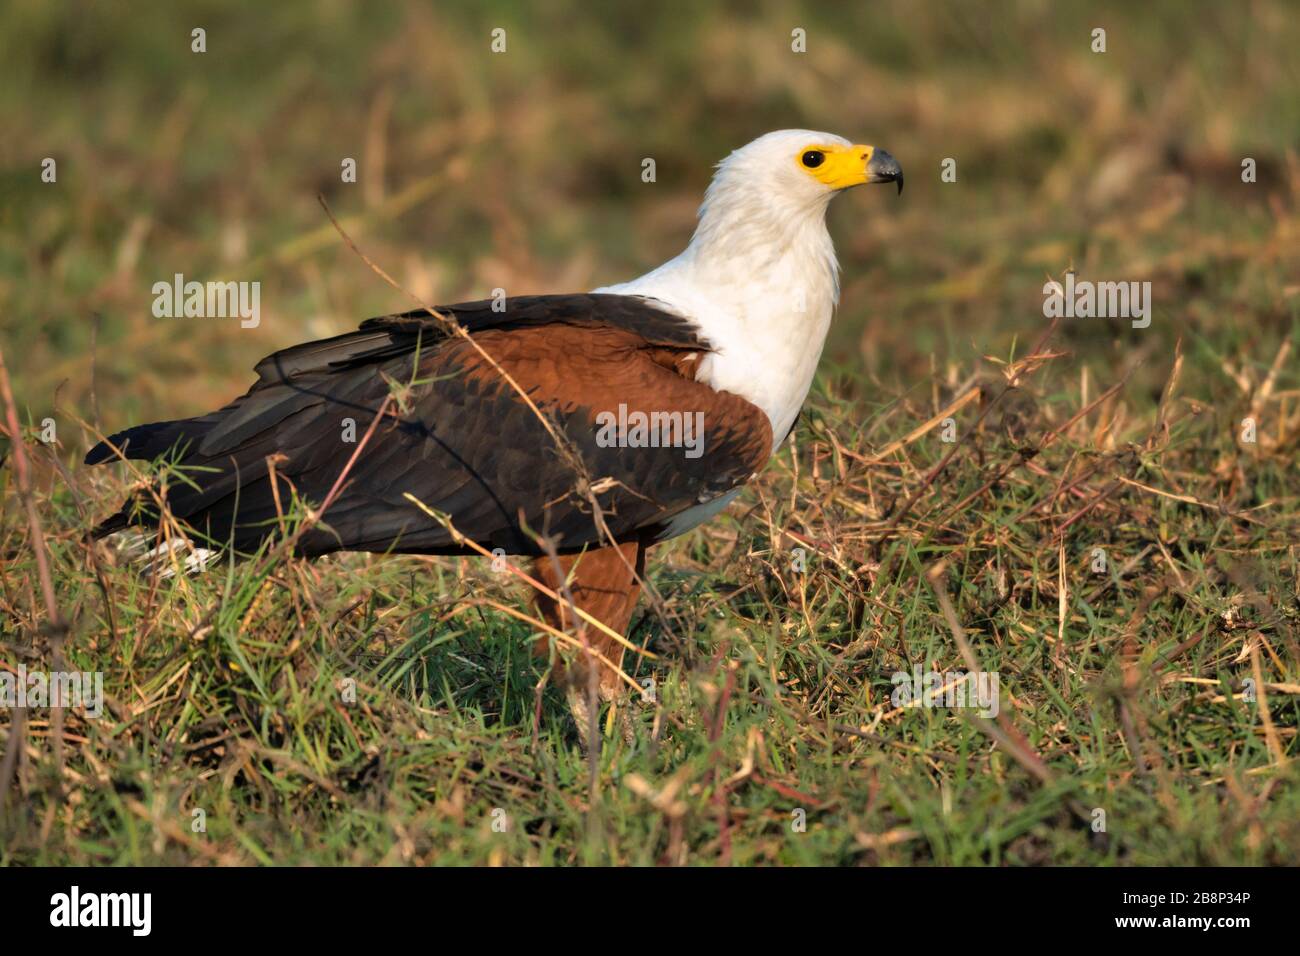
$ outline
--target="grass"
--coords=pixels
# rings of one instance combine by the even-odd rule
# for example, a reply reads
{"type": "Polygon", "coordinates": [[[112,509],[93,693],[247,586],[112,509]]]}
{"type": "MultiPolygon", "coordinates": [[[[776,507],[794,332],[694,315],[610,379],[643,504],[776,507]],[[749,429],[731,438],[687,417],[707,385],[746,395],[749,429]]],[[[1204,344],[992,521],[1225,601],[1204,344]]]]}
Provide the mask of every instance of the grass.
{"type": "Polygon", "coordinates": [[[7,863],[808,864],[1285,864],[1300,850],[1296,728],[1300,723],[1300,487],[1296,467],[1300,414],[1300,174],[1295,21],[1284,5],[1103,5],[1094,12],[1023,2],[986,18],[959,4],[877,4],[843,15],[776,4],[749,18],[706,3],[670,20],[576,13],[572,5],[353,10],[231,12],[213,4],[122,23],[98,5],[76,14],[22,1],[3,14],[0,99],[13,131],[0,146],[0,342],[12,379],[41,538],[33,536],[7,440],[0,482],[0,666],[103,672],[106,714],[0,711],[0,860],[7,863]],[[276,347],[343,330],[402,303],[340,242],[314,200],[321,190],[364,250],[409,288],[435,301],[595,286],[648,268],[681,246],[713,161],[759,132],[788,125],[833,129],[889,148],[907,170],[907,192],[842,196],[830,216],[843,270],[842,305],[819,379],[794,439],[723,517],[658,550],[650,571],[661,609],[642,608],[632,634],[658,657],[631,662],[633,677],[654,679],[656,703],[630,702],[636,742],[610,732],[592,774],[557,692],[535,692],[545,666],[529,653],[531,628],[484,603],[524,604],[524,588],[483,561],[336,556],[310,564],[271,556],[173,580],[145,577],[81,535],[117,504],[131,476],[77,464],[97,431],[216,408],[248,385],[250,364],[276,347]],[[151,284],[174,274],[262,281],[263,326],[153,319],[151,284]],[[1043,319],[1041,284],[1073,264],[1084,277],[1152,281],[1154,323],[1043,319]],[[894,671],[970,669],[972,661],[1001,678],[999,717],[891,704],[894,671]],[[64,630],[50,626],[36,556],[45,555],[64,630]],[[492,59],[485,36],[498,22],[509,28],[510,52],[492,59]],[[202,20],[210,33],[207,59],[188,52],[189,29],[202,20]],[[787,54],[791,26],[809,29],[809,54],[787,54]],[[358,185],[338,183],[338,157],[356,155],[358,185]],[[57,186],[35,175],[45,155],[60,160],[57,186]],[[1092,26],[1108,29],[1108,53],[1088,50],[1092,26]],[[958,182],[940,183],[940,160],[958,158],[958,182]],[[1259,182],[1240,182],[1241,157],[1257,159],[1259,182]],[[658,182],[640,182],[642,157],[656,157],[658,182]],[[44,417],[57,423],[57,445],[38,440],[44,417]]]}

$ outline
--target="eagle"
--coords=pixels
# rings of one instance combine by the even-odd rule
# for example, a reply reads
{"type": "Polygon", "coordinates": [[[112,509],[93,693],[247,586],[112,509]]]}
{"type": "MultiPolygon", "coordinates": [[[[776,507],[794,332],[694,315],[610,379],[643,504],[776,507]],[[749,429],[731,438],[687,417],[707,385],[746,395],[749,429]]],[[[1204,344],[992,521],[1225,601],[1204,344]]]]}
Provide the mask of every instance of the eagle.
{"type": "Polygon", "coordinates": [[[283,509],[293,500],[329,506],[291,541],[296,555],[311,557],[342,551],[435,555],[492,554],[531,557],[539,616],[547,626],[538,648],[549,655],[553,638],[581,630],[581,652],[555,656],[552,678],[564,688],[579,728],[587,727],[595,697],[613,701],[627,683],[621,670],[626,632],[643,583],[647,551],[720,513],[771,457],[792,428],[812,383],[839,296],[838,264],[824,215],[836,193],[866,183],[904,183],[901,167],[887,151],[824,132],[785,129],[763,135],[721,160],[707,189],[692,239],[681,254],[638,278],[585,293],[534,295],[466,302],[371,318],[355,331],[277,351],[256,365],[257,381],[231,404],[199,417],[139,425],[115,433],[90,450],[85,463],[167,457],[187,479],[137,492],[91,533],[97,537],[160,525],[160,499],[191,540],[189,566],[224,549],[247,556],[283,532],[283,509]]]}

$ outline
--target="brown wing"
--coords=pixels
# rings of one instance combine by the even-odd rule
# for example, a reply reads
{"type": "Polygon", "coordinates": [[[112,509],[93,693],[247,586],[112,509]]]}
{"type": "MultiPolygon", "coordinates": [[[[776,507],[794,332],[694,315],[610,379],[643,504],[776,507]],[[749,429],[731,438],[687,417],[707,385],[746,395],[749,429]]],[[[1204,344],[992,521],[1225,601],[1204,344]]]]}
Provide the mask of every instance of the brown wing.
{"type": "MultiPolygon", "coordinates": [[[[567,551],[600,541],[589,494],[594,495],[609,530],[618,538],[647,533],[683,511],[737,487],[765,463],[773,445],[768,417],[745,399],[693,382],[694,362],[708,346],[684,320],[634,296],[536,296],[508,302],[504,313],[480,302],[448,308],[548,419],[568,450],[563,452],[536,414],[474,348],[418,313],[369,321],[356,333],[288,349],[259,363],[259,383],[234,404],[202,418],[135,428],[109,439],[133,457],[153,457],[178,446],[181,464],[217,469],[192,474],[197,487],[174,487],[168,499],[172,511],[209,539],[249,551],[274,529],[276,513],[265,457],[279,453],[280,498],[287,501],[290,484],[307,499],[319,504],[356,448],[347,429],[359,442],[394,383],[415,383],[404,399],[404,411],[382,422],[350,472],[345,490],[300,545],[305,554],[350,550],[462,553],[449,532],[410,503],[407,494],[451,518],[458,531],[488,548],[532,555],[538,549],[524,528],[554,536],[567,551]],[[676,447],[654,447],[655,438],[678,442],[676,447]]],[[[103,532],[152,519],[129,505],[99,529],[103,532]]],[[[100,445],[87,460],[105,460],[112,452],[100,445]]]]}

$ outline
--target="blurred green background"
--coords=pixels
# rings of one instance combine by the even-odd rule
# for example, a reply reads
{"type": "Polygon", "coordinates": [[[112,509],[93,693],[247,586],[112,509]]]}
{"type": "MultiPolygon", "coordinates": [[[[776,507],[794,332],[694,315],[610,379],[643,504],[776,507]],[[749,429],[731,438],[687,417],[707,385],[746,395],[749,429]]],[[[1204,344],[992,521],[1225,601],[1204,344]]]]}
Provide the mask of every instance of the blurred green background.
{"type": "Polygon", "coordinates": [[[1221,354],[1247,352],[1267,367],[1300,302],[1300,164],[1300,6],[1269,0],[1241,3],[878,2],[850,5],[699,3],[608,10],[575,0],[534,3],[135,3],[8,0],[0,19],[0,337],[22,404],[36,417],[58,405],[110,429],[143,419],[191,415],[225,402],[249,383],[251,364],[277,347],[350,329],[363,317],[409,306],[339,241],[315,198],[321,192],[364,250],[413,292],[434,301],[585,288],[638,275],[683,247],[714,162],[768,129],[808,126],[889,148],[907,171],[908,191],[856,190],[835,202],[830,219],[843,269],[842,307],[827,354],[850,392],[877,399],[902,393],[928,377],[955,382],[954,367],[1042,333],[1042,282],[1072,265],[1086,278],[1152,280],[1156,322],[1145,332],[1094,319],[1065,329],[1070,346],[1105,373],[1133,364],[1150,365],[1149,391],[1165,379],[1172,340],[1181,333],[1209,376],[1186,387],[1207,398],[1232,383],[1215,373],[1221,354]],[[235,319],[154,319],[151,286],[180,272],[188,279],[260,280],[262,325],[245,331],[235,319]],[[358,183],[340,182],[342,158],[358,160],[358,183]],[[57,160],[57,184],[40,182],[42,158],[57,160]],[[943,158],[957,159],[958,182],[939,181],[943,158]],[[1240,162],[1257,160],[1258,183],[1241,183],[1240,162]],[[206,29],[207,53],[191,53],[192,28],[206,29]],[[506,29],[506,53],[491,52],[491,30],[506,29]],[[807,53],[791,52],[792,29],[806,30],[807,53]],[[1091,52],[1093,28],[1106,29],[1107,52],[1091,52]],[[644,157],[656,159],[657,182],[641,182],[644,157]]]}

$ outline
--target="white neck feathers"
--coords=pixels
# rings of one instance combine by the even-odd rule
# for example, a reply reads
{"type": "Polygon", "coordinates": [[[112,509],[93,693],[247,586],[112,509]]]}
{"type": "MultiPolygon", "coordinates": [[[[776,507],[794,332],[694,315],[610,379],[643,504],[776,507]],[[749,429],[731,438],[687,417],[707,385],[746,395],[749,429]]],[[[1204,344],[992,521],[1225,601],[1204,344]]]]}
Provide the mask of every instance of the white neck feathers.
{"type": "Polygon", "coordinates": [[[813,380],[838,295],[838,265],[824,218],[830,195],[763,189],[751,178],[739,152],[723,163],[706,194],[695,234],[685,252],[639,279],[597,291],[642,295],[659,299],[696,324],[714,348],[701,364],[696,378],[716,389],[739,394],[766,412],[772,424],[774,442],[780,442],[791,428],[813,380]]]}

